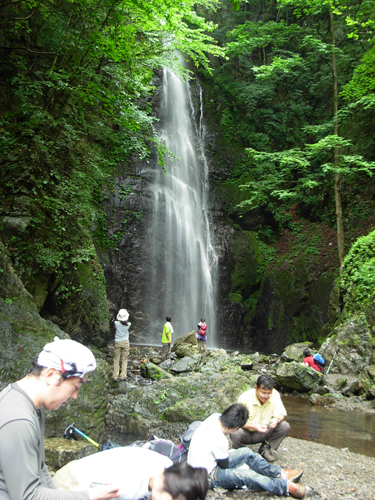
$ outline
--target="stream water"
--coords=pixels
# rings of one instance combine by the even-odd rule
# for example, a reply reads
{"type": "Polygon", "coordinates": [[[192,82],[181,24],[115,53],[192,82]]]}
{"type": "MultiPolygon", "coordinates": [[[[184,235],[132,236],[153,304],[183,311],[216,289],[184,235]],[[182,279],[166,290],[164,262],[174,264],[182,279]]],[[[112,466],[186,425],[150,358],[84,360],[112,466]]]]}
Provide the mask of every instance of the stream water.
{"type": "Polygon", "coordinates": [[[347,448],[352,452],[375,457],[375,411],[341,410],[333,408],[331,409],[320,406],[314,406],[309,403],[307,399],[290,396],[283,396],[283,401],[288,413],[287,419],[292,428],[290,433],[290,437],[317,442],[339,448],[347,448]]]}
{"type": "Polygon", "coordinates": [[[149,277],[147,294],[150,301],[144,306],[150,318],[150,334],[154,331],[160,342],[160,326],[156,321],[164,320],[166,315],[172,315],[175,336],[181,336],[195,329],[201,317],[205,317],[208,327],[208,344],[214,347],[216,330],[215,317],[215,290],[217,266],[217,259],[211,240],[207,203],[208,181],[208,167],[204,152],[204,129],[201,89],[199,82],[195,81],[198,105],[194,108],[190,85],[183,82],[169,69],[163,71],[163,84],[160,109],[159,135],[168,149],[177,156],[178,160],[171,161],[166,157],[166,174],[157,164],[152,172],[152,181],[153,203],[148,252],[152,263],[152,271],[149,277]]]}

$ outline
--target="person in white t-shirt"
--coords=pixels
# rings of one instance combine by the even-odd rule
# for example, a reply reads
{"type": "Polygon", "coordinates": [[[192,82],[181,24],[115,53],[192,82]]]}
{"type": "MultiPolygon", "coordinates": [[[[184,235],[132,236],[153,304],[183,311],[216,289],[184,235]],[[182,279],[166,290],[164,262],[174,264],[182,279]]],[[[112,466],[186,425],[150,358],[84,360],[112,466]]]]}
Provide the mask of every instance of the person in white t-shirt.
{"type": "Polygon", "coordinates": [[[189,447],[188,462],[192,467],[203,467],[208,471],[211,488],[220,487],[227,489],[240,489],[244,487],[254,491],[268,491],[273,494],[280,495],[289,494],[296,498],[303,498],[306,493],[306,487],[296,483],[304,472],[300,470],[283,469],[278,465],[270,464],[258,454],[246,447],[230,451],[227,436],[245,424],[248,418],[248,409],[243,405],[237,403],[226,409],[222,414],[216,413],[207,418],[194,433],[189,447]],[[244,467],[245,463],[249,468],[244,467]]]}
{"type": "Polygon", "coordinates": [[[58,489],[71,490],[80,490],[95,487],[102,484],[115,483],[119,488],[119,500],[137,500],[143,498],[151,493],[153,500],[172,500],[173,498],[181,500],[204,500],[208,489],[207,473],[205,469],[194,469],[185,463],[173,465],[173,463],[169,458],[148,449],[128,446],[115,448],[94,454],[71,462],[59,470],[52,479],[58,489]]]}

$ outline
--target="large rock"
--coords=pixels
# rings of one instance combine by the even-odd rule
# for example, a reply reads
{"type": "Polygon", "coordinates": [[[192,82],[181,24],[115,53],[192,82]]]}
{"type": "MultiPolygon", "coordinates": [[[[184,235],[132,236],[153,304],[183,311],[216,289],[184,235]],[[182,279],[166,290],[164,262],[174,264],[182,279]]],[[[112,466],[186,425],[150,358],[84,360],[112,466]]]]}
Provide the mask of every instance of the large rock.
{"type": "Polygon", "coordinates": [[[197,345],[193,345],[190,343],[182,342],[176,347],[174,347],[173,352],[175,352],[178,357],[179,358],[183,358],[186,356],[192,356],[199,353],[199,351],[197,345]]]}
{"type": "Polygon", "coordinates": [[[275,379],[276,384],[285,390],[290,391],[294,390],[302,393],[306,393],[311,391],[315,392],[319,385],[324,383],[323,375],[319,372],[311,368],[303,366],[302,364],[295,362],[289,363],[282,363],[277,367],[275,379]]]}
{"type": "Polygon", "coordinates": [[[311,345],[311,342],[305,342],[301,343],[295,343],[288,346],[286,348],[282,354],[281,356],[281,360],[289,362],[293,361],[297,361],[298,362],[303,361],[304,356],[303,355],[303,350],[307,348],[311,345]]]}
{"type": "Polygon", "coordinates": [[[329,373],[353,374],[358,375],[370,364],[374,351],[374,338],[365,321],[360,317],[351,319],[351,320],[333,330],[333,335],[324,342],[319,351],[329,364],[339,347],[339,350],[329,373]]]}
{"type": "Polygon", "coordinates": [[[161,367],[156,365],[152,362],[148,362],[141,365],[141,373],[143,377],[152,379],[157,380],[164,378],[173,378],[173,375],[172,375],[161,367]]]}
{"type": "Polygon", "coordinates": [[[187,372],[196,371],[201,366],[202,362],[202,357],[198,354],[196,354],[192,356],[187,356],[181,359],[180,359],[170,367],[170,371],[174,372],[175,373],[183,373],[187,372]]]}
{"type": "Polygon", "coordinates": [[[11,303],[12,299],[15,297],[22,297],[26,299],[30,299],[28,303],[30,307],[36,308],[35,304],[33,304],[32,296],[25,288],[21,280],[16,273],[13,267],[8,253],[1,239],[0,240],[0,263],[1,275],[0,298],[4,299],[11,303]]]}
{"type": "Polygon", "coordinates": [[[237,367],[231,367],[220,373],[209,370],[205,373],[202,367],[200,372],[196,372],[166,380],[162,379],[151,385],[141,387],[128,383],[126,393],[118,395],[111,399],[106,418],[106,428],[108,437],[119,444],[127,444],[140,439],[147,439],[153,435],[170,439],[178,437],[186,428],[188,422],[205,418],[214,411],[221,412],[236,401],[241,393],[253,386],[253,382],[244,374],[239,373],[237,367]]]}
{"type": "Polygon", "coordinates": [[[55,471],[64,466],[71,461],[83,458],[97,452],[98,448],[84,440],[77,440],[61,438],[47,438],[45,441],[45,457],[47,465],[53,470],[55,471]]]}
{"type": "Polygon", "coordinates": [[[172,348],[172,352],[176,352],[178,348],[182,343],[191,345],[192,346],[196,346],[198,345],[196,337],[196,331],[192,331],[181,337],[178,337],[174,343],[172,348]]]}

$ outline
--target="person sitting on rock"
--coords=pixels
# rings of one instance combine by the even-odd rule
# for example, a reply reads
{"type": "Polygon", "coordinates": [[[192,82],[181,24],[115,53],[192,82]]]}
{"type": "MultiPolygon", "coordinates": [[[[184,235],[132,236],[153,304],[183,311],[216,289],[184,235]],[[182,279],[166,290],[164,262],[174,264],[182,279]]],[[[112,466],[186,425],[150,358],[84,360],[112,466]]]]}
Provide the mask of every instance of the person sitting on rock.
{"type": "Polygon", "coordinates": [[[323,368],[318,365],[315,361],[313,356],[308,348],[307,348],[303,350],[303,357],[304,355],[303,363],[305,366],[310,367],[317,371],[322,372],[323,370],[323,368]]]}
{"type": "Polygon", "coordinates": [[[71,462],[56,472],[53,480],[58,488],[67,490],[82,489],[101,483],[114,483],[119,486],[120,500],[136,500],[148,496],[150,490],[153,500],[204,500],[208,489],[208,481],[207,472],[204,468],[194,469],[185,462],[173,465],[172,461],[167,457],[149,449],[128,446],[115,448],[91,455],[71,462]]]}
{"type": "Polygon", "coordinates": [[[238,402],[242,404],[247,408],[249,415],[246,423],[230,436],[233,444],[233,448],[237,449],[249,444],[262,443],[257,452],[269,462],[273,462],[276,458],[273,452],[288,434],[291,428],[288,422],[284,420],[287,413],[282,401],[279,393],[274,387],[274,380],[268,375],[262,375],[258,377],[255,388],[247,391],[240,395],[238,402]]]}
{"type": "Polygon", "coordinates": [[[221,487],[227,489],[241,489],[245,487],[254,491],[266,491],[280,496],[288,493],[295,498],[304,498],[307,488],[297,483],[303,474],[302,470],[283,469],[278,465],[270,464],[258,454],[246,447],[235,450],[230,450],[226,434],[232,434],[246,423],[249,413],[244,405],[236,403],[227,408],[222,414],[216,413],[207,418],[197,429],[193,435],[188,452],[188,463],[194,467],[205,467],[208,473],[211,488],[221,487]],[[245,464],[249,468],[243,468],[245,464]]]}
{"type": "Polygon", "coordinates": [[[45,345],[30,373],[17,382],[9,385],[0,393],[0,500],[107,500],[119,497],[118,486],[102,485],[96,488],[78,492],[74,491],[68,492],[57,491],[45,462],[44,439],[44,430],[45,426],[43,409],[56,410],[67,403],[71,399],[76,399],[80,388],[87,380],[88,374],[96,368],[96,362],[91,350],[72,340],[55,337],[54,341],[45,345]]]}

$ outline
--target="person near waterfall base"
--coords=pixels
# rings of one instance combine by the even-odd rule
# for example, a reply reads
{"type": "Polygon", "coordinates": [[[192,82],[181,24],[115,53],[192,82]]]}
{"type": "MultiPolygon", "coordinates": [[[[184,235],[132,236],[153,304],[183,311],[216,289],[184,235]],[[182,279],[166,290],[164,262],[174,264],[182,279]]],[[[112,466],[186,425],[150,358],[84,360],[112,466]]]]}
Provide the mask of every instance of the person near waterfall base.
{"type": "Polygon", "coordinates": [[[235,450],[229,450],[227,435],[232,434],[246,423],[249,412],[244,405],[236,403],[227,408],[222,414],[214,413],[203,422],[194,433],[189,447],[188,458],[188,464],[194,467],[205,467],[208,473],[210,485],[212,489],[219,487],[232,490],[246,487],[250,490],[257,491],[266,491],[276,495],[288,494],[296,498],[303,498],[307,492],[305,486],[296,483],[303,474],[302,470],[283,469],[278,465],[270,464],[262,457],[247,447],[243,447],[235,450]]]}
{"type": "Polygon", "coordinates": [[[198,343],[198,347],[199,351],[203,351],[206,352],[207,350],[206,346],[207,338],[207,325],[204,318],[201,318],[201,319],[197,326],[196,338],[198,343]]]}
{"type": "Polygon", "coordinates": [[[258,453],[262,455],[269,463],[276,459],[274,452],[283,440],[288,434],[291,428],[288,422],[284,421],[287,414],[279,393],[274,387],[274,380],[268,375],[262,375],[258,377],[255,388],[247,391],[240,395],[238,402],[242,404],[247,408],[249,415],[247,422],[231,435],[231,439],[233,444],[233,448],[237,449],[249,444],[261,443],[258,453]]]}
{"type": "Polygon", "coordinates": [[[0,500],[82,500],[107,500],[119,497],[118,486],[102,485],[82,491],[58,491],[45,463],[44,436],[45,423],[43,409],[56,410],[67,404],[70,399],[76,399],[81,386],[87,381],[88,376],[96,367],[96,361],[91,351],[81,344],[72,340],[55,337],[54,341],[45,345],[28,374],[20,380],[7,386],[0,394],[0,500]]]}
{"type": "Polygon", "coordinates": [[[163,361],[169,358],[170,356],[173,330],[172,321],[172,317],[170,316],[166,316],[166,323],[164,324],[162,336],[162,347],[163,345],[162,359],[163,361]]]}
{"type": "Polygon", "coordinates": [[[129,314],[126,309],[120,309],[117,315],[117,320],[114,322],[116,331],[115,336],[113,371],[112,379],[115,381],[119,380],[125,380],[127,377],[127,366],[129,354],[129,331],[131,324],[128,320],[129,314]],[[121,361],[121,375],[120,372],[120,359],[121,361]]]}

